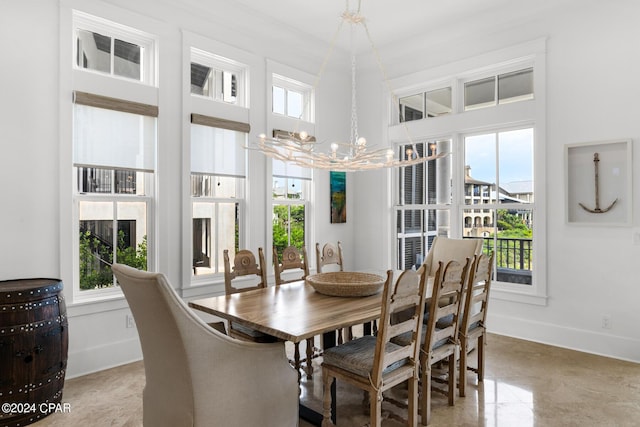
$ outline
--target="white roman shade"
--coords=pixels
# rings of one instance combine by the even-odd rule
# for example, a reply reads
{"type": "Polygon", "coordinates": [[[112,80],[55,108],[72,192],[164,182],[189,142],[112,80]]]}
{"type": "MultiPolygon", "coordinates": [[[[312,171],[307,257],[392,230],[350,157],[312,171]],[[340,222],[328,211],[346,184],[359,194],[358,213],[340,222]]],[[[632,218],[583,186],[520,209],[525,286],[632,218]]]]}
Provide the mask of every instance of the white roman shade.
{"type": "Polygon", "coordinates": [[[246,177],[246,169],[246,133],[242,131],[220,127],[212,127],[208,125],[196,124],[192,117],[191,134],[191,173],[197,173],[221,176],[246,177]]]}
{"type": "Polygon", "coordinates": [[[143,105],[121,100],[76,92],[74,96],[73,162],[75,166],[86,167],[98,167],[135,170],[151,172],[155,169],[155,160],[156,124],[157,107],[143,105]]]}

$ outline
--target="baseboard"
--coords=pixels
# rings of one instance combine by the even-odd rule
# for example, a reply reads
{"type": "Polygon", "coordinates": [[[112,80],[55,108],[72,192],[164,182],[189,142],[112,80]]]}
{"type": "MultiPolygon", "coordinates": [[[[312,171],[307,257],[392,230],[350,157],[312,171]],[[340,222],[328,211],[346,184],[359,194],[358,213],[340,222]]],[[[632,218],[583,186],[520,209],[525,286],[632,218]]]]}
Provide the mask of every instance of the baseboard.
{"type": "Polygon", "coordinates": [[[76,352],[69,353],[68,356],[66,379],[70,379],[119,366],[137,361],[142,360],[142,354],[139,340],[137,338],[110,343],[107,345],[98,346],[81,350],[76,352]]]}
{"type": "Polygon", "coordinates": [[[553,324],[489,313],[488,318],[488,331],[492,333],[578,351],[636,363],[640,363],[640,340],[623,337],[586,330],[561,326],[553,324]]]}

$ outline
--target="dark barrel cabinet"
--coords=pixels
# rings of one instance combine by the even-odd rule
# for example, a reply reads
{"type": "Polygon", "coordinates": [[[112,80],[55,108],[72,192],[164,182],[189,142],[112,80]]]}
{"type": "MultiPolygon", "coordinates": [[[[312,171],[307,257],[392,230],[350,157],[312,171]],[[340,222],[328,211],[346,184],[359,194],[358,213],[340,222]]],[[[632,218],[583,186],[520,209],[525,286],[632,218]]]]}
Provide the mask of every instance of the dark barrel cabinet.
{"type": "Polygon", "coordinates": [[[0,401],[3,409],[0,413],[0,427],[12,427],[30,424],[49,414],[61,401],[66,369],[68,345],[68,326],[62,281],[42,278],[0,281],[0,401]]]}

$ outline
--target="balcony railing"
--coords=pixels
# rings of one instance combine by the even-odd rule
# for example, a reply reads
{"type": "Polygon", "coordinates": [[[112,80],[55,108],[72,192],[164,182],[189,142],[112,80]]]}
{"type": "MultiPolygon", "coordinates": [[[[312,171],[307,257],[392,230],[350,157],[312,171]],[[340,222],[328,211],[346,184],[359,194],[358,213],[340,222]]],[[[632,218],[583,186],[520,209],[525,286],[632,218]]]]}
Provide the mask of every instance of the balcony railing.
{"type": "Polygon", "coordinates": [[[532,284],[532,239],[518,238],[497,238],[495,241],[491,238],[485,238],[483,245],[483,253],[488,254],[495,251],[495,256],[497,272],[497,280],[507,282],[525,284],[532,284]]]}

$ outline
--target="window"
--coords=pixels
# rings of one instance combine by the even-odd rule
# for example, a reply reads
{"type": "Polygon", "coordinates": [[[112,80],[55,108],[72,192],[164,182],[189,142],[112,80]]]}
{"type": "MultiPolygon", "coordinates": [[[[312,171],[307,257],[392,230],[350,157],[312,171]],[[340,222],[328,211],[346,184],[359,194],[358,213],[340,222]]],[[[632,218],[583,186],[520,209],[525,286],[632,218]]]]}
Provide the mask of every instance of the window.
{"type": "Polygon", "coordinates": [[[285,248],[292,245],[300,249],[305,246],[306,236],[305,229],[308,200],[311,178],[311,173],[310,169],[303,168],[277,160],[273,160],[272,174],[273,178],[272,194],[273,200],[273,245],[280,255],[285,248]]]}
{"type": "MultiPolygon", "coordinates": [[[[150,208],[153,192],[153,174],[155,162],[156,117],[85,105],[79,102],[90,103],[91,98],[99,100],[103,97],[76,94],[73,119],[74,125],[73,131],[74,163],[76,182],[75,198],[78,212],[79,290],[87,290],[114,287],[114,280],[109,266],[115,261],[147,270],[147,240],[150,208]]],[[[125,107],[131,103],[121,101],[120,106],[125,107]]]]}
{"type": "Polygon", "coordinates": [[[533,128],[516,129],[472,135],[464,137],[464,157],[465,161],[464,182],[465,189],[473,189],[466,192],[462,214],[464,219],[463,237],[484,237],[485,252],[495,252],[497,281],[531,285],[532,279],[534,208],[533,155],[534,142],[533,128]],[[472,209],[467,205],[473,205],[472,209]]]}
{"type": "Polygon", "coordinates": [[[313,112],[312,88],[305,84],[275,74],[273,75],[272,98],[272,113],[292,118],[313,122],[313,112]]]}
{"type": "Polygon", "coordinates": [[[246,66],[235,61],[194,48],[192,48],[190,70],[191,94],[202,96],[218,101],[230,104],[242,106],[248,106],[246,84],[246,66]]]}
{"type": "Polygon", "coordinates": [[[506,73],[505,73],[464,83],[464,109],[465,111],[518,101],[532,99],[534,94],[533,85],[533,68],[528,68],[506,73]]]}
{"type": "MultiPolygon", "coordinates": [[[[465,114],[454,114],[446,121],[439,121],[436,116],[430,124],[414,123],[412,133],[425,141],[416,144],[398,143],[401,156],[408,147],[422,154],[432,149],[450,152],[448,157],[400,169],[395,174],[395,206],[396,269],[416,268],[422,263],[435,235],[456,238],[484,238],[484,252],[495,252],[495,277],[494,296],[542,305],[546,294],[544,282],[544,219],[535,214],[544,204],[544,185],[538,161],[544,151],[544,142],[539,140],[538,126],[544,127],[544,104],[534,96],[534,80],[536,90],[544,90],[544,73],[533,72],[544,69],[544,55],[538,54],[514,62],[507,58],[503,64],[491,65],[484,62],[490,56],[476,58],[480,72],[462,70],[459,76],[441,76],[453,82],[460,95],[452,97],[451,111],[465,114]],[[483,109],[491,105],[501,105],[501,109],[483,109]],[[451,136],[429,138],[430,133],[451,136]],[[521,100],[532,100],[526,104],[516,104],[521,100]]],[[[426,90],[423,97],[410,92],[399,100],[401,106],[420,105],[424,114],[428,115],[426,90]]],[[[389,132],[401,141],[401,125],[391,125],[389,132]]],[[[540,53],[545,47],[536,45],[535,50],[540,53]]]]}
{"type": "MultiPolygon", "coordinates": [[[[449,208],[451,204],[451,156],[397,169],[398,182],[398,199],[396,203],[396,231],[397,253],[397,268],[401,270],[416,268],[421,265],[434,237],[438,235],[448,235],[451,224],[449,208]]],[[[439,150],[449,151],[451,140],[434,140],[432,141],[399,145],[400,159],[409,148],[421,156],[434,154],[439,150]]]]}
{"type": "Polygon", "coordinates": [[[105,74],[116,77],[135,80],[152,85],[155,81],[154,69],[155,53],[155,47],[153,39],[137,30],[79,12],[75,10],[74,14],[75,30],[75,61],[74,66],[79,69],[105,74]]]}
{"type": "MultiPolygon", "coordinates": [[[[131,98],[139,97],[141,102],[94,94],[108,87],[117,90],[129,79],[150,85],[155,84],[155,38],[137,30],[79,12],[73,11],[74,51],[72,68],[78,73],[83,73],[82,92],[74,86],[72,112],[72,139],[74,238],[74,288],[83,296],[101,295],[116,284],[110,267],[115,261],[147,271],[152,263],[152,226],[157,136],[158,106],[147,104],[149,98],[136,91],[127,91],[131,98]],[[104,85],[104,74],[112,78],[113,85],[104,85]]],[[[146,92],[156,89],[144,85],[146,92]]]]}
{"type": "MultiPolygon", "coordinates": [[[[223,250],[227,249],[235,254],[240,248],[240,218],[242,217],[245,177],[246,152],[244,148],[247,136],[245,132],[196,123],[218,124],[229,123],[210,117],[210,123],[195,114],[192,118],[191,133],[191,188],[192,210],[192,271],[195,276],[224,272],[223,250]]],[[[248,125],[238,124],[238,127],[248,130],[248,125]]]]}
{"type": "Polygon", "coordinates": [[[405,122],[423,119],[424,118],[431,118],[449,114],[452,112],[452,91],[451,87],[445,87],[406,96],[399,98],[399,122],[405,122]]]}

